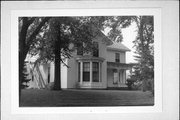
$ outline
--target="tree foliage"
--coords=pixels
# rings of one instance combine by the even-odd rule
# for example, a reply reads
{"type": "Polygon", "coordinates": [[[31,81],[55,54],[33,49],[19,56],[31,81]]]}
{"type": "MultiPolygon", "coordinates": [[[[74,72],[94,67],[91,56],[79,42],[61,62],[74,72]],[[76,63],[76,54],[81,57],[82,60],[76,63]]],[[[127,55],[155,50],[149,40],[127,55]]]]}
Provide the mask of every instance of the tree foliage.
{"type": "Polygon", "coordinates": [[[129,27],[132,23],[136,17],[137,16],[112,16],[105,18],[107,19],[104,23],[105,28],[109,28],[110,29],[107,35],[110,39],[116,42],[122,42],[123,40],[122,29],[125,28],[129,27]]]}
{"type": "Polygon", "coordinates": [[[44,31],[40,36],[38,42],[38,46],[36,42],[35,49],[39,54],[39,59],[36,61],[54,61],[55,65],[55,75],[54,79],[55,83],[54,85],[54,89],[59,90],[61,85],[60,80],[61,82],[60,68],[61,70],[61,63],[62,63],[68,67],[65,62],[65,60],[71,58],[72,56],[72,52],[77,49],[76,48],[78,43],[84,43],[83,50],[85,52],[91,51],[92,47],[92,40],[94,36],[93,33],[93,27],[91,23],[87,18],[73,17],[53,17],[49,22],[49,23],[44,31]]]}
{"type": "Polygon", "coordinates": [[[135,52],[137,55],[135,57],[138,62],[138,63],[134,68],[134,70],[133,77],[137,79],[138,80],[143,82],[143,91],[150,90],[154,93],[154,72],[154,21],[153,16],[140,16],[135,19],[138,29],[138,33],[136,38],[133,43],[134,43],[134,47],[136,48],[136,52],[135,52]]]}
{"type": "Polygon", "coordinates": [[[122,42],[123,38],[123,36],[121,30],[128,27],[133,23],[136,23],[137,29],[137,35],[135,40],[133,42],[136,50],[135,54],[136,52],[135,60],[139,63],[135,66],[134,67],[134,71],[132,76],[132,79],[141,80],[139,81],[147,82],[148,80],[152,80],[153,82],[154,76],[154,21],[153,16],[109,16],[111,17],[107,17],[105,22],[104,23],[105,28],[109,28],[110,29],[108,34],[107,34],[110,39],[117,42],[122,42]]]}
{"type": "Polygon", "coordinates": [[[139,18],[138,16],[136,22],[138,27],[138,32],[135,42],[134,40],[134,45],[136,49],[136,52],[137,56],[135,56],[137,61],[139,62],[138,66],[136,66],[135,72],[139,77],[140,75],[141,80],[144,79],[152,79],[154,76],[154,39],[153,16],[140,16],[139,18]]]}

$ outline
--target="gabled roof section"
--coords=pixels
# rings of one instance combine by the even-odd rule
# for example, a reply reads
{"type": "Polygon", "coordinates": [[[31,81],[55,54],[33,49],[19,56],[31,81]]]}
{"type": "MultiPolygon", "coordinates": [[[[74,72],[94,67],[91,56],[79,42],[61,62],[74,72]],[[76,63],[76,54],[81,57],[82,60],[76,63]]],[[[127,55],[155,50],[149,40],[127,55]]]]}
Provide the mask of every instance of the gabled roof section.
{"type": "Polygon", "coordinates": [[[113,42],[113,44],[108,46],[107,45],[107,50],[111,50],[120,51],[131,51],[131,50],[121,43],[113,42]]]}
{"type": "Polygon", "coordinates": [[[92,24],[93,34],[96,36],[101,36],[102,37],[102,41],[106,43],[106,45],[112,45],[113,43],[102,31],[93,25],[92,24]]]}

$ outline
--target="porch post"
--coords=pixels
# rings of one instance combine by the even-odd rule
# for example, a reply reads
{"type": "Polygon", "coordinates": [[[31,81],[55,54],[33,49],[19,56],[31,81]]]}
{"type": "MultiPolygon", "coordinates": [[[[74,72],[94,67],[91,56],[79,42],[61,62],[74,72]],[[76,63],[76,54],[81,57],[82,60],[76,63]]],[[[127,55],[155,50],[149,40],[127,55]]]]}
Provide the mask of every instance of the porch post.
{"type": "Polygon", "coordinates": [[[125,82],[124,70],[125,71],[123,68],[122,73],[122,82],[124,85],[125,82]]]}
{"type": "Polygon", "coordinates": [[[120,84],[123,83],[123,78],[122,69],[119,69],[119,80],[120,84]]]}
{"type": "Polygon", "coordinates": [[[126,69],[124,70],[125,74],[124,72],[125,77],[124,75],[125,78],[124,81],[125,79],[124,83],[126,83],[126,69]]]}
{"type": "Polygon", "coordinates": [[[82,83],[83,79],[83,63],[84,62],[80,61],[80,83],[82,83]]]}
{"type": "Polygon", "coordinates": [[[92,83],[92,61],[90,61],[90,83],[92,83]]]}
{"type": "Polygon", "coordinates": [[[99,69],[99,82],[101,82],[101,63],[99,61],[99,67],[98,65],[99,69]]]}
{"type": "Polygon", "coordinates": [[[120,71],[121,73],[120,69],[117,69],[118,75],[118,87],[120,87],[121,81],[121,75],[120,71]]]}

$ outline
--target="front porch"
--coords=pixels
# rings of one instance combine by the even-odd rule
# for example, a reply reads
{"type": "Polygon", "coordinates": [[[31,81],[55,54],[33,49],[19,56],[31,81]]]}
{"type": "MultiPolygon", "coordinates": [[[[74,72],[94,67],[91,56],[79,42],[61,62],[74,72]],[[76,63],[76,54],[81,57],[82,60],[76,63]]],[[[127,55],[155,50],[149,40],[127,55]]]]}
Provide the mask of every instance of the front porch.
{"type": "Polygon", "coordinates": [[[121,63],[115,62],[107,62],[107,85],[108,89],[125,89],[127,88],[126,81],[126,70],[130,70],[132,69],[132,65],[130,64],[121,63]]]}

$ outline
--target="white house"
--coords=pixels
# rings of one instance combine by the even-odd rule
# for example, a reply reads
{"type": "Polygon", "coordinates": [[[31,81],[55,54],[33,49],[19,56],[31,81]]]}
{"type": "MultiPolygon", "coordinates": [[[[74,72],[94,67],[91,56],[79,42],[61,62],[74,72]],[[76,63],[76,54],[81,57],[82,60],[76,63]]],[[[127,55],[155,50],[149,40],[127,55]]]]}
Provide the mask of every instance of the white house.
{"type": "MultiPolygon", "coordinates": [[[[127,87],[125,83],[126,81],[126,70],[131,69],[131,65],[130,64],[126,64],[126,52],[131,50],[125,46],[121,43],[117,43],[113,42],[106,37],[102,32],[99,32],[98,36],[93,39],[93,43],[97,50],[95,50],[91,53],[85,54],[83,54],[82,50],[80,47],[73,53],[73,57],[70,59],[66,60],[66,62],[69,67],[68,69],[65,65],[61,65],[61,88],[84,88],[99,89],[114,88],[118,88],[127,87]]],[[[54,65],[52,62],[48,67],[45,65],[40,66],[40,70],[45,81],[44,83],[47,84],[54,81],[54,65]]]]}

